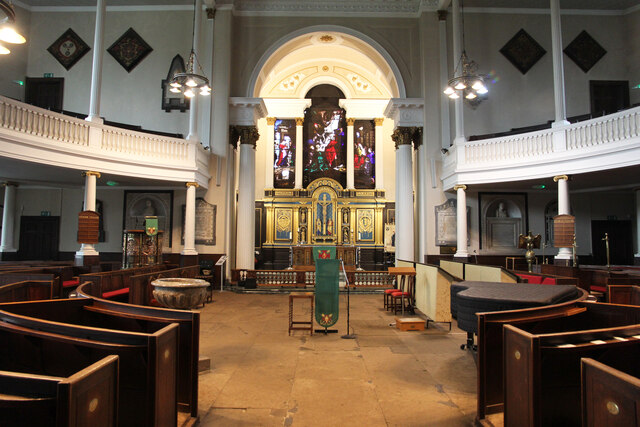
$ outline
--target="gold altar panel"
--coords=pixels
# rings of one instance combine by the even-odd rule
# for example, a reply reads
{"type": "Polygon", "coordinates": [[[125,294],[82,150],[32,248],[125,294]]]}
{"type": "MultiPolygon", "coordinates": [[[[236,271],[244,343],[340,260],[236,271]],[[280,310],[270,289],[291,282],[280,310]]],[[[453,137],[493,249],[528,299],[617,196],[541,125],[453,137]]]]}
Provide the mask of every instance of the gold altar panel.
{"type": "Polygon", "coordinates": [[[286,242],[292,242],[293,218],[293,208],[275,208],[275,241],[286,242]]]}
{"type": "Polygon", "coordinates": [[[374,209],[357,209],[356,212],[357,236],[357,242],[374,242],[375,238],[374,227],[374,209]]]}
{"type": "Polygon", "coordinates": [[[336,211],[338,197],[336,191],[332,188],[328,186],[320,186],[314,192],[312,198],[313,200],[312,221],[313,230],[312,237],[314,242],[323,243],[333,243],[337,241],[336,231],[337,209],[336,211]]]}

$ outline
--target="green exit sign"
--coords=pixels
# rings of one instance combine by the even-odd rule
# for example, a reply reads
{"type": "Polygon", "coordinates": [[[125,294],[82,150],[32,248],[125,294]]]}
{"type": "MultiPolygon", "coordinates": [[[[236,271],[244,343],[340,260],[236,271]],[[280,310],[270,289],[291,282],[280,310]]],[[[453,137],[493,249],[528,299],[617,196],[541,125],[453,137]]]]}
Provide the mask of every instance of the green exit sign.
{"type": "Polygon", "coordinates": [[[52,73],[44,73],[44,78],[53,78],[54,76],[54,74],[52,73]]]}

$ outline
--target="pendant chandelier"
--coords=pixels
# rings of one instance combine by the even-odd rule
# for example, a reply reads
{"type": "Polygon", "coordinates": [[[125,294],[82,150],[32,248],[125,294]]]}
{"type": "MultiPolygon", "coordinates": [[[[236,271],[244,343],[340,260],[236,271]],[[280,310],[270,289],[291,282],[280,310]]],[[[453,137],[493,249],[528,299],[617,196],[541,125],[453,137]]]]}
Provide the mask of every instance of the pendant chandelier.
{"type": "Polygon", "coordinates": [[[204,96],[210,95],[211,91],[208,78],[204,76],[204,73],[195,53],[194,47],[196,19],[196,1],[194,0],[194,13],[192,39],[192,45],[185,73],[175,73],[169,84],[171,93],[182,93],[185,97],[190,98],[194,97],[198,92],[204,96]],[[199,73],[195,71],[197,66],[199,73]]]}
{"type": "Polygon", "coordinates": [[[464,10],[462,0],[461,1],[461,8],[462,46],[462,50],[460,58],[454,70],[454,76],[448,80],[448,85],[443,92],[452,99],[456,99],[462,96],[470,101],[474,100],[480,95],[488,93],[485,83],[485,76],[481,75],[477,73],[478,65],[475,61],[469,59],[466,53],[465,46],[464,17],[464,10]]]}
{"type": "MultiPolygon", "coordinates": [[[[22,44],[26,42],[25,38],[16,31],[13,27],[15,23],[15,12],[13,4],[10,3],[4,0],[0,0],[0,41],[15,44],[22,44]]],[[[9,54],[11,51],[0,43],[0,54],[9,54]]]]}

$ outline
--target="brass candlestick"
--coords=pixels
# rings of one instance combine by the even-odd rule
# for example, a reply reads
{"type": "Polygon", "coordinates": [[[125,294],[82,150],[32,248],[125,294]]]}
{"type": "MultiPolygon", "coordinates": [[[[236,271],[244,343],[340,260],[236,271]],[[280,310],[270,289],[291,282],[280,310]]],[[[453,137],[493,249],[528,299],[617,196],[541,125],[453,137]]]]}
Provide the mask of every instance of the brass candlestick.
{"type": "Polygon", "coordinates": [[[528,272],[532,272],[533,261],[534,261],[536,257],[533,248],[540,248],[541,235],[533,236],[530,230],[527,235],[520,235],[518,247],[521,248],[526,249],[525,256],[528,266],[528,272]]]}
{"type": "Polygon", "coordinates": [[[607,269],[609,270],[611,269],[610,260],[610,249],[608,233],[605,233],[605,237],[601,240],[605,241],[606,252],[607,264],[607,269]]]}

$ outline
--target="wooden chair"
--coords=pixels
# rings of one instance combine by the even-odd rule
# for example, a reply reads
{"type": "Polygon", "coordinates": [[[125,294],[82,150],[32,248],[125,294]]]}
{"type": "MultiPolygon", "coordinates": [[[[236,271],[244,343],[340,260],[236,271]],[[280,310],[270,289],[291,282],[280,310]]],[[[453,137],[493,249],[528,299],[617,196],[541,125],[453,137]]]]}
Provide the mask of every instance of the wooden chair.
{"type": "Polygon", "coordinates": [[[415,276],[409,275],[400,276],[400,286],[398,291],[392,293],[390,304],[395,314],[399,311],[403,312],[408,311],[415,315],[414,303],[415,299],[415,276]]]}

